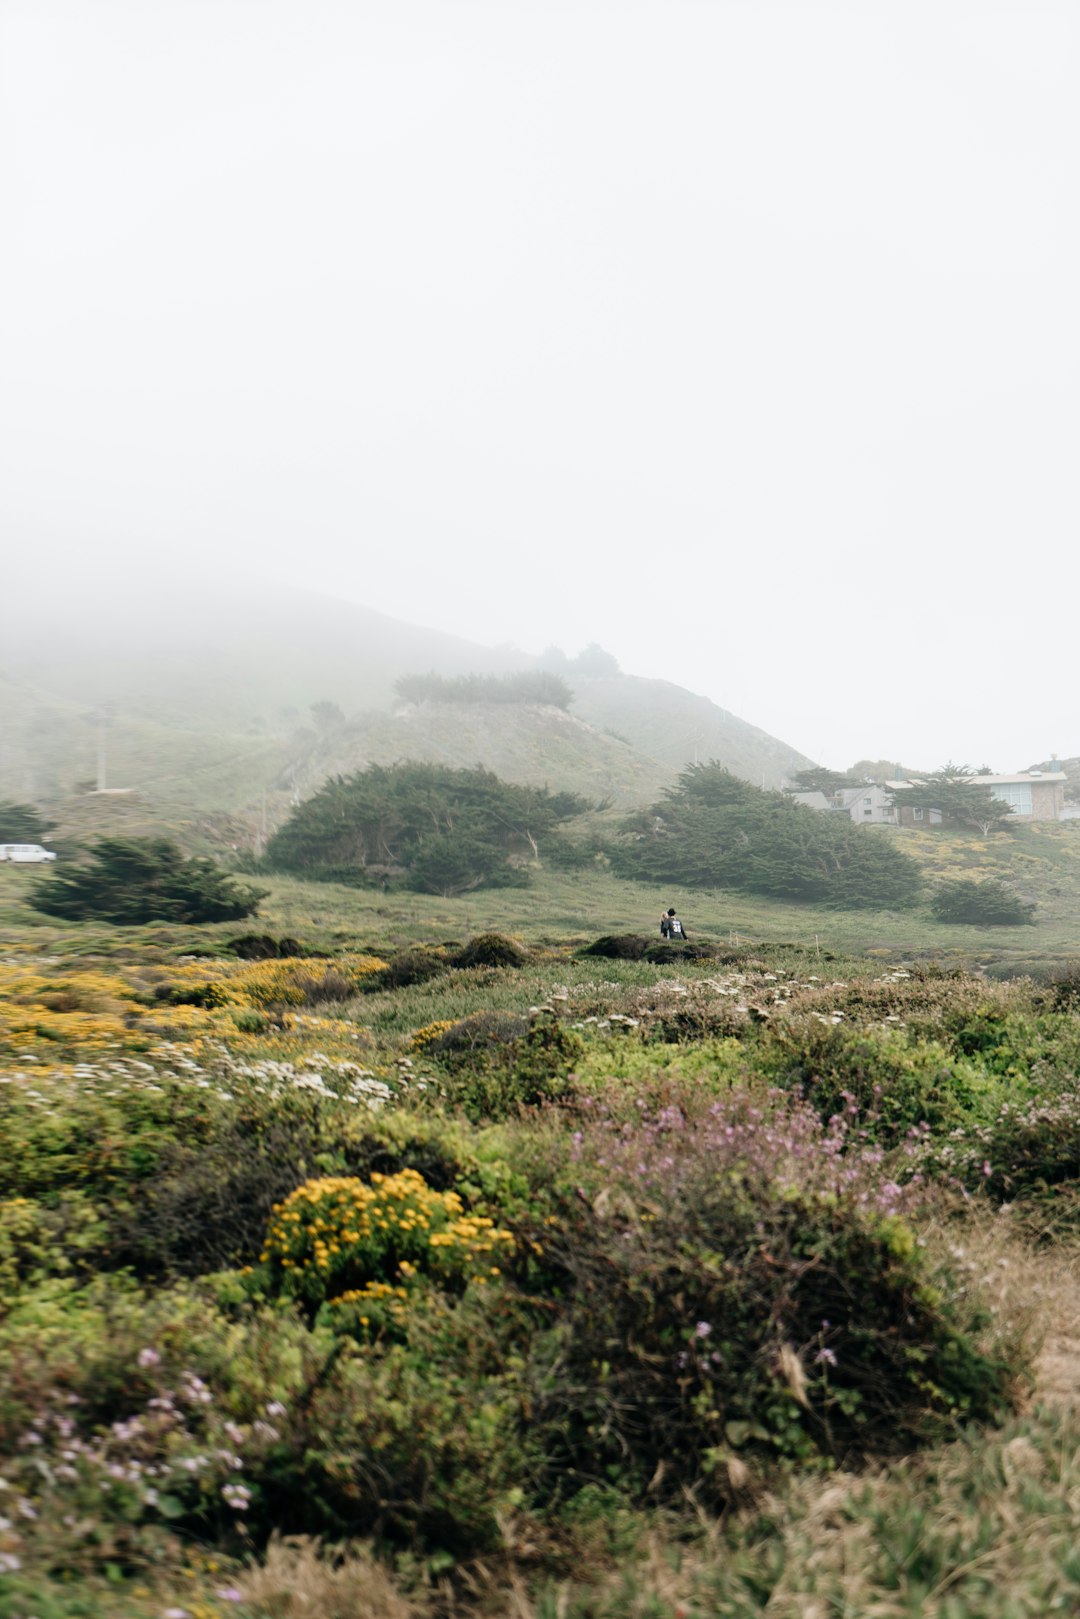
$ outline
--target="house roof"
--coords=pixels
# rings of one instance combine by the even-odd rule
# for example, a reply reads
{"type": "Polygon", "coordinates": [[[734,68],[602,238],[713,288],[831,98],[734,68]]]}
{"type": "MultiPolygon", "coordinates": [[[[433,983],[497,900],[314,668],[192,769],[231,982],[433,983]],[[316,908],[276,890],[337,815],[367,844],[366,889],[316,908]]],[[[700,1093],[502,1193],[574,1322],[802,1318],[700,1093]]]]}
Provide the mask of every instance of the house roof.
{"type": "Polygon", "coordinates": [[[1067,779],[1066,772],[1019,772],[1014,774],[998,775],[980,775],[972,778],[976,783],[984,785],[1029,784],[1036,785],[1040,783],[1064,783],[1067,779]]]}
{"type": "Polygon", "coordinates": [[[836,797],[845,807],[849,807],[861,798],[883,793],[887,790],[874,783],[867,783],[861,786],[844,788],[839,790],[836,797]]]}
{"type": "Polygon", "coordinates": [[[789,795],[794,802],[808,808],[820,810],[827,810],[831,808],[828,800],[821,791],[817,790],[799,793],[789,795]]]}
{"type": "MultiPolygon", "coordinates": [[[[992,774],[971,776],[964,778],[973,784],[983,786],[1006,785],[1038,785],[1042,783],[1053,785],[1065,783],[1067,779],[1066,772],[1044,772],[1040,773],[1021,772],[1013,774],[997,775],[992,774]]],[[[903,781],[892,781],[887,784],[887,790],[891,792],[908,789],[916,785],[922,786],[926,783],[921,777],[903,781]]]]}

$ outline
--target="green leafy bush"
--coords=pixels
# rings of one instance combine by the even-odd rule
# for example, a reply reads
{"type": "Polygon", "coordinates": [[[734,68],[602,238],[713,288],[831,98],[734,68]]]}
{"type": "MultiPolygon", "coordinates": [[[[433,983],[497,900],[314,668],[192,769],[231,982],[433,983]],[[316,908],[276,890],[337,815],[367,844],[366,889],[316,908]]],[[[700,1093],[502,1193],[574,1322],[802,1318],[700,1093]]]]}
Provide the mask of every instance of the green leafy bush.
{"type": "Polygon", "coordinates": [[[1022,899],[997,878],[958,879],[942,883],[931,900],[930,909],[936,920],[947,923],[964,923],[976,926],[1012,926],[1033,924],[1036,908],[1033,902],[1022,899]]]}
{"type": "Polygon", "coordinates": [[[579,1035],[545,1012],[529,1020],[501,1013],[485,1013],[459,1021],[425,1046],[425,1056],[441,1064],[452,1077],[447,1089],[448,1096],[471,1120],[511,1118],[524,1107],[534,1107],[567,1094],[571,1072],[584,1046],[579,1035]]]}
{"type": "Polygon", "coordinates": [[[825,1024],[805,1015],[777,1020],[763,1028],[751,1059],[755,1071],[786,1089],[799,1089],[824,1121],[841,1112],[857,1116],[862,1130],[885,1145],[896,1145],[916,1126],[924,1125],[941,1132],[963,1125],[980,1111],[989,1112],[1000,1098],[1001,1089],[976,1063],[952,1053],[941,1043],[911,1038],[905,1031],[825,1024]]]}

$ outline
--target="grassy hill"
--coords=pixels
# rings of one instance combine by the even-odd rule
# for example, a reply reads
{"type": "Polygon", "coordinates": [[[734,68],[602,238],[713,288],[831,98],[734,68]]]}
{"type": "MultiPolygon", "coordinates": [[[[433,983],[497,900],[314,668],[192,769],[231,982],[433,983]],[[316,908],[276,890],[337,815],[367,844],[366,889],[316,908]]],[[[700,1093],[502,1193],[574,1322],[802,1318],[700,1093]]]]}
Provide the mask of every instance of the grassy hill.
{"type": "Polygon", "coordinates": [[[481,763],[509,779],[551,785],[626,804],[654,798],[668,775],[696,756],[717,758],[747,779],[772,785],[808,761],[776,739],[673,683],[615,674],[594,678],[571,671],[573,712],[506,705],[401,704],[393,685],[405,673],[498,674],[529,669],[537,661],[514,649],[484,647],[324,596],[258,585],[242,597],[179,583],[166,599],[131,592],[105,601],[64,598],[61,582],[47,623],[35,621],[33,604],[0,603],[0,795],[48,803],[72,800],[96,780],[100,713],[108,712],[108,785],[136,789],[152,822],[185,826],[225,816],[255,829],[280,822],[297,793],[311,792],[328,773],[407,758],[429,758],[464,766],[481,763]],[[311,704],[334,704],[348,723],[321,727],[312,719],[311,704]]]}
{"type": "Polygon", "coordinates": [[[797,771],[810,765],[812,761],[785,743],[723,709],[705,697],[690,692],[672,682],[626,675],[614,675],[575,681],[574,712],[600,729],[622,734],[635,749],[664,765],[668,774],[674,774],[695,760],[719,759],[731,772],[759,786],[778,788],[797,771]]]}

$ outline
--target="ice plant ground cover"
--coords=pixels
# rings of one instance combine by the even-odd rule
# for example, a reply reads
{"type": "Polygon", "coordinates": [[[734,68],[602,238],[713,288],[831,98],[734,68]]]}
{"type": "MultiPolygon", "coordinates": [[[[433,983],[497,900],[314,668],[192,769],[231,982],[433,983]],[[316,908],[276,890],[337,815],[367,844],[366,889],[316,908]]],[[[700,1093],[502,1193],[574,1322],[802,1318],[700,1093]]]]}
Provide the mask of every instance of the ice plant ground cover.
{"type": "Polygon", "coordinates": [[[182,957],[190,936],[161,929],[151,958],[113,939],[108,954],[11,948],[0,971],[0,1610],[27,1619],[329,1615],[479,1613],[690,1616],[862,1611],[990,1616],[1073,1610],[1080,1601],[1076,1422],[1065,1372],[1054,1411],[1036,1408],[1040,1320],[1058,1333],[1055,1366],[1070,1364],[1064,1306],[1080,1215],[1080,1011],[1071,980],[990,982],[952,970],[833,959],[785,945],[669,964],[578,957],[548,948],[365,949],[255,963],[182,957]],[[824,1524],[844,1545],[843,1559],[822,1553],[824,1524]]]}

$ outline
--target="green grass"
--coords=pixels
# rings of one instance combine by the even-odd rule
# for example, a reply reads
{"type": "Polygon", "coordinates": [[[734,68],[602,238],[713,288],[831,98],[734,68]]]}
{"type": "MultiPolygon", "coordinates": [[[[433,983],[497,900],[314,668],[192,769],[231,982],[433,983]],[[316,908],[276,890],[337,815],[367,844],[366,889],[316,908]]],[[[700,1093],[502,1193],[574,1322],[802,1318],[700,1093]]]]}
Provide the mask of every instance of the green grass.
{"type": "Polygon", "coordinates": [[[277,876],[257,880],[270,891],[256,918],[247,923],[196,929],[119,930],[88,924],[81,928],[56,928],[25,905],[35,875],[24,868],[0,868],[0,947],[31,931],[42,948],[104,954],[141,942],[173,949],[202,949],[251,929],[295,936],[321,950],[359,941],[377,951],[420,941],[462,940],[492,928],[534,944],[567,950],[607,932],[656,933],[660,909],[676,903],[692,938],[738,943],[784,940],[826,953],[897,960],[921,956],[989,966],[995,973],[1022,972],[1080,956],[1080,829],[1067,825],[1024,829],[992,841],[947,834],[899,834],[928,872],[928,881],[951,875],[1000,875],[1037,900],[1038,912],[1034,927],[981,928],[936,923],[925,910],[840,912],[711,890],[680,892],[617,879],[599,869],[570,874],[548,869],[536,871],[528,889],[481,890],[459,898],[358,889],[277,876]]]}

